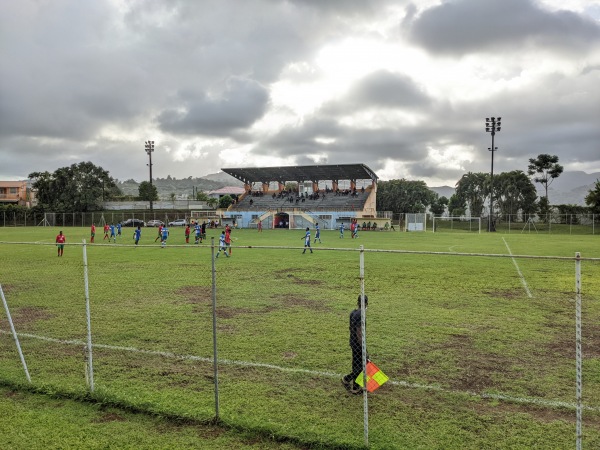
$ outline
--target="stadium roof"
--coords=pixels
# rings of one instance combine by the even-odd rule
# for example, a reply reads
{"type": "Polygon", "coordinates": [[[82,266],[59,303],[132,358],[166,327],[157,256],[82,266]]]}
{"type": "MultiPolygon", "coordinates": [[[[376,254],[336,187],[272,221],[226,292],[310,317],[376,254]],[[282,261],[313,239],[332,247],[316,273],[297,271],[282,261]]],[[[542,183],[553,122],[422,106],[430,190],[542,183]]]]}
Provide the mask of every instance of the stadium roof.
{"type": "Polygon", "coordinates": [[[294,166],[251,168],[226,168],[220,169],[224,172],[247,184],[256,182],[287,181],[309,181],[332,180],[350,180],[369,179],[377,181],[378,177],[369,167],[363,164],[347,164],[345,165],[323,165],[301,166],[294,166]]]}

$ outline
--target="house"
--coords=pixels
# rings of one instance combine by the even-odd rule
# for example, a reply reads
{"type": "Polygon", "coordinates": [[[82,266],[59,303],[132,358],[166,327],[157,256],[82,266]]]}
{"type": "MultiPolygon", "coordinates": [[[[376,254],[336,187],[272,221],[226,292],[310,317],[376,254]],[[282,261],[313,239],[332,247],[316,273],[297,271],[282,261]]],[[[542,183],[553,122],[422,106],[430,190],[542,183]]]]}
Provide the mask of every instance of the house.
{"type": "Polygon", "coordinates": [[[32,205],[33,195],[32,191],[28,187],[28,181],[0,181],[0,205],[12,204],[31,207],[32,205]]]}

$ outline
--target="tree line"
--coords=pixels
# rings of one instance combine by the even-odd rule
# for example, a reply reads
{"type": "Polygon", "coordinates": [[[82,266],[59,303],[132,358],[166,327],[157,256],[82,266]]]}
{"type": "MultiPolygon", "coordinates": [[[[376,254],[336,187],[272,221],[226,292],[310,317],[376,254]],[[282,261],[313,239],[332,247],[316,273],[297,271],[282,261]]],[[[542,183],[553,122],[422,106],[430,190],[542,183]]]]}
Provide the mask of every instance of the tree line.
{"type": "MultiPolygon", "coordinates": [[[[442,215],[447,211],[450,216],[462,216],[468,211],[472,217],[478,217],[482,215],[486,205],[492,194],[494,209],[493,214],[512,215],[520,213],[545,215],[551,209],[548,197],[548,186],[564,171],[557,156],[541,154],[536,158],[531,158],[526,172],[519,170],[501,173],[494,176],[492,181],[490,174],[468,172],[457,181],[455,193],[449,198],[441,196],[426,186],[425,181],[400,179],[378,182],[377,211],[391,211],[395,214],[415,213],[429,211],[435,215],[442,215]],[[542,184],[546,195],[538,198],[534,182],[542,184]]],[[[53,172],[33,172],[28,176],[37,192],[38,208],[43,211],[62,212],[78,211],[87,212],[102,210],[104,201],[116,200],[124,196],[108,171],[89,162],[83,162],[60,168],[53,172]]],[[[589,213],[600,214],[600,179],[585,198],[589,213]]],[[[158,201],[157,187],[145,181],[140,183],[137,200],[158,201]]],[[[194,197],[201,201],[211,201],[205,193],[199,190],[194,197]]],[[[577,205],[561,205],[563,210],[583,212],[577,205]]]]}
{"type": "MultiPolygon", "coordinates": [[[[427,187],[423,181],[411,181],[403,179],[378,182],[377,211],[391,211],[395,214],[415,213],[429,211],[438,217],[447,211],[450,216],[462,216],[468,212],[473,217],[481,217],[491,196],[493,200],[493,215],[515,215],[519,213],[527,215],[538,214],[544,216],[552,210],[548,196],[548,188],[553,181],[561,175],[564,169],[559,163],[558,155],[539,154],[537,158],[530,158],[527,171],[517,170],[494,175],[493,182],[490,173],[470,172],[463,175],[456,184],[455,193],[449,198],[439,195],[427,187]],[[538,198],[534,182],[542,185],[546,194],[538,198]]],[[[589,208],[579,207],[575,205],[558,205],[560,214],[587,212],[600,215],[600,179],[584,199],[589,208]]]]}

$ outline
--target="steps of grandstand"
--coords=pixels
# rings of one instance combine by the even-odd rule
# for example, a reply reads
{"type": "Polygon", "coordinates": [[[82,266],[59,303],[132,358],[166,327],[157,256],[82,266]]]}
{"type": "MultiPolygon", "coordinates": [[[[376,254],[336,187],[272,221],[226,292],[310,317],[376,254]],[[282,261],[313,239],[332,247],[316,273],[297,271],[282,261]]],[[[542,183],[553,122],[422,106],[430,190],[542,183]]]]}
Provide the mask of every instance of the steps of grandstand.
{"type": "Polygon", "coordinates": [[[237,204],[231,206],[231,210],[246,211],[258,211],[279,210],[292,209],[308,211],[344,210],[349,211],[361,211],[364,207],[370,193],[370,189],[363,192],[357,191],[355,195],[345,194],[347,195],[330,193],[313,200],[307,198],[296,201],[295,194],[291,203],[289,196],[273,198],[272,193],[267,193],[263,195],[256,195],[246,194],[239,200],[237,204]]]}

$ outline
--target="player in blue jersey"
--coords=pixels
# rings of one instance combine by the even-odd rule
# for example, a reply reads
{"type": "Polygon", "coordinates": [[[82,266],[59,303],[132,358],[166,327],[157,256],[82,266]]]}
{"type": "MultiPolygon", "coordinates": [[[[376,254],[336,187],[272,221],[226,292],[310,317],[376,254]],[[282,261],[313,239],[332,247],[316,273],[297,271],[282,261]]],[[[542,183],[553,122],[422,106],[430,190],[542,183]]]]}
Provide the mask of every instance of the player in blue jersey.
{"type": "Polygon", "coordinates": [[[230,257],[229,256],[225,240],[225,231],[222,231],[222,232],[219,238],[219,249],[216,255],[216,258],[218,258],[221,251],[223,251],[226,257],[230,257]]]}
{"type": "Polygon", "coordinates": [[[120,237],[122,236],[122,227],[121,223],[118,223],[117,226],[117,236],[120,237]]]}
{"type": "Polygon", "coordinates": [[[169,231],[167,227],[165,225],[162,229],[161,242],[161,247],[163,248],[166,246],[168,237],[169,235],[169,231]]]}
{"type": "Polygon", "coordinates": [[[141,229],[139,225],[136,230],[134,232],[133,237],[135,241],[135,245],[138,245],[139,241],[141,237],[141,229]]]}
{"type": "Polygon", "coordinates": [[[344,238],[344,223],[341,223],[339,230],[340,230],[340,238],[344,238]]]}
{"type": "Polygon", "coordinates": [[[110,226],[110,233],[109,242],[112,238],[113,242],[117,243],[116,242],[115,225],[111,223],[110,226]]]}
{"type": "Polygon", "coordinates": [[[202,241],[202,228],[197,222],[194,228],[195,236],[195,244],[201,243],[202,241]]]}
{"type": "Polygon", "coordinates": [[[321,242],[320,233],[320,228],[318,223],[315,223],[315,236],[314,243],[316,243],[318,238],[319,242],[319,243],[323,243],[321,242]]]}
{"type": "Polygon", "coordinates": [[[305,254],[307,247],[312,255],[313,251],[311,247],[311,243],[310,230],[307,226],[305,235],[303,238],[305,242],[304,243],[304,249],[302,253],[305,254]]]}

